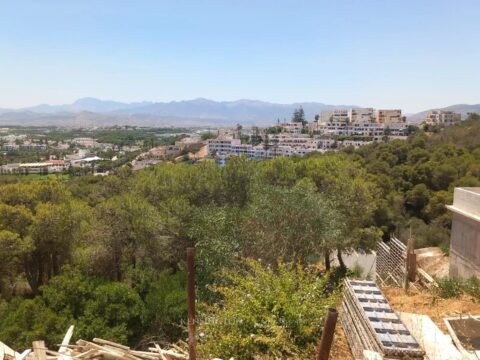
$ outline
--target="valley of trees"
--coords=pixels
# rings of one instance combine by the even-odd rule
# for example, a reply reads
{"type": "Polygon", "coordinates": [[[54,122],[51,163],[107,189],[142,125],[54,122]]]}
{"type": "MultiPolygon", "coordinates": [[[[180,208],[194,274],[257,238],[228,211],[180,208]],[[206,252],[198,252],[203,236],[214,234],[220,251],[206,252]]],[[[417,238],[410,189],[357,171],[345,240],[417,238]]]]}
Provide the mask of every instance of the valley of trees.
{"type": "Polygon", "coordinates": [[[335,303],[344,269],[330,269],[333,257],[343,264],[342,255],[357,249],[368,251],[394,233],[404,240],[412,230],[419,247],[438,246],[448,252],[450,216],[444,205],[452,202],[454,186],[480,186],[480,116],[473,114],[460,125],[411,135],[407,141],[396,140],[381,142],[355,149],[347,148],[335,153],[315,154],[301,158],[280,158],[259,162],[238,158],[230,159],[223,169],[213,162],[178,164],[163,163],[135,173],[128,167],[117,169],[115,175],[104,177],[72,177],[65,181],[46,180],[24,181],[12,175],[0,178],[0,340],[16,348],[28,347],[32,340],[42,339],[57,345],[70,324],[76,324],[76,338],[102,337],[139,347],[150,341],[173,342],[186,337],[185,248],[195,245],[197,255],[197,286],[200,318],[219,320],[200,323],[199,348],[205,359],[210,355],[250,359],[254,353],[272,357],[288,354],[304,355],[311,351],[320,333],[325,307],[335,303]]]}

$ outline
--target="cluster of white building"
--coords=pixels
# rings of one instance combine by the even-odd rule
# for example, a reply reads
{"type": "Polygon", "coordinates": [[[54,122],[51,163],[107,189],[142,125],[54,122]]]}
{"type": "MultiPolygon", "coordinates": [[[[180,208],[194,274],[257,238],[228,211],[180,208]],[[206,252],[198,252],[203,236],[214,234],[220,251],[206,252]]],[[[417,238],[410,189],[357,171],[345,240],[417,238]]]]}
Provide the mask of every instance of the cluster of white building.
{"type": "Polygon", "coordinates": [[[68,170],[70,166],[79,167],[84,167],[91,166],[92,163],[103,160],[103,159],[97,156],[88,156],[88,153],[84,150],[79,150],[77,154],[68,155],[63,159],[56,159],[53,157],[46,161],[30,163],[13,163],[0,166],[0,174],[35,174],[58,173],[62,173],[68,170]]]}
{"type": "Polygon", "coordinates": [[[229,137],[222,137],[214,139],[209,139],[207,143],[209,156],[218,158],[222,164],[227,157],[244,155],[252,159],[260,160],[269,159],[280,156],[302,156],[314,152],[325,152],[340,147],[351,146],[358,147],[370,142],[358,140],[343,140],[339,141],[331,138],[313,138],[308,135],[280,133],[272,135],[266,136],[264,142],[258,145],[242,144],[240,139],[229,137]]]}
{"type": "Polygon", "coordinates": [[[426,113],[425,123],[429,125],[451,126],[461,121],[461,113],[456,113],[452,111],[433,110],[426,113]]]}
{"type": "Polygon", "coordinates": [[[323,152],[337,148],[349,146],[358,147],[374,141],[383,140],[386,136],[392,139],[406,139],[408,125],[405,118],[399,109],[387,110],[375,110],[371,108],[353,108],[351,109],[338,109],[322,112],[315,121],[307,125],[297,122],[282,123],[277,125],[278,133],[270,134],[263,133],[263,143],[258,145],[242,144],[240,140],[234,136],[224,136],[208,140],[208,156],[216,157],[221,160],[231,156],[245,155],[253,159],[267,159],[279,156],[303,156],[312,152],[323,152]]]}
{"type": "Polygon", "coordinates": [[[380,140],[386,136],[397,138],[406,137],[408,125],[400,109],[383,109],[375,110],[372,108],[353,108],[351,109],[338,109],[331,111],[323,111],[318,119],[311,123],[309,127],[310,132],[317,134],[343,137],[366,138],[370,140],[380,140]]]}
{"type": "Polygon", "coordinates": [[[230,138],[219,138],[215,139],[209,139],[207,144],[208,146],[208,152],[209,156],[217,156],[221,161],[230,156],[234,156],[245,155],[250,158],[255,159],[268,159],[279,156],[288,156],[297,155],[302,156],[310,152],[318,151],[318,147],[309,146],[295,147],[276,144],[271,146],[263,144],[258,145],[242,144],[240,139],[230,138]]]}
{"type": "Polygon", "coordinates": [[[2,140],[3,144],[1,147],[1,151],[10,152],[22,150],[25,151],[38,152],[46,150],[47,146],[48,145],[33,141],[27,140],[27,136],[23,134],[19,135],[10,134],[5,136],[0,137],[0,140],[2,140]]]}

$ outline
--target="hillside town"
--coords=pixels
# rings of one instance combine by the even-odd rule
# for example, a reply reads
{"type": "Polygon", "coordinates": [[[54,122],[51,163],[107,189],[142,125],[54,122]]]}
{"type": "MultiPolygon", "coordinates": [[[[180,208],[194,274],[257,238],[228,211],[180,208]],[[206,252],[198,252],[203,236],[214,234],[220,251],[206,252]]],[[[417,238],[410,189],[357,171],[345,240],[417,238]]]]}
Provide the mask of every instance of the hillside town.
{"type": "MultiPolygon", "coordinates": [[[[399,109],[350,108],[352,109],[337,109],[330,111],[323,111],[309,124],[304,118],[302,109],[297,110],[291,121],[278,122],[274,126],[264,129],[255,128],[245,134],[241,129],[219,132],[219,137],[208,140],[208,155],[217,158],[222,165],[228,157],[244,155],[253,159],[268,159],[280,156],[302,156],[314,152],[320,152],[335,151],[341,148],[350,147],[357,148],[377,141],[403,140],[407,139],[408,135],[416,129],[418,124],[409,124],[406,118],[399,109]]],[[[427,113],[425,120],[420,126],[449,126],[461,121],[461,115],[453,112],[436,110],[427,113]]]]}
{"type": "MultiPolygon", "coordinates": [[[[190,129],[171,138],[164,145],[152,146],[150,142],[138,141],[127,144],[105,142],[95,138],[95,129],[90,136],[64,138],[60,141],[49,139],[49,130],[39,134],[36,128],[34,134],[20,133],[17,128],[0,128],[0,144],[4,159],[0,166],[0,174],[42,174],[71,172],[78,174],[89,172],[99,175],[105,175],[116,167],[129,163],[135,171],[162,161],[202,161],[208,158],[215,159],[222,167],[230,156],[243,156],[256,160],[269,159],[281,156],[303,156],[313,152],[322,153],[348,147],[356,148],[373,142],[398,140],[404,140],[417,128],[417,124],[409,124],[401,109],[382,109],[364,108],[336,109],[329,111],[323,111],[310,122],[306,121],[302,108],[296,109],[290,121],[279,121],[270,127],[265,128],[253,127],[246,129],[239,125],[233,128],[190,129]],[[36,161],[23,161],[21,160],[35,157],[36,161]]],[[[461,121],[461,115],[450,111],[433,110],[427,113],[420,126],[448,127],[461,121]]],[[[115,134],[119,127],[101,129],[104,132],[115,134]]],[[[137,131],[149,131],[149,128],[129,129],[133,134],[137,131]]]]}

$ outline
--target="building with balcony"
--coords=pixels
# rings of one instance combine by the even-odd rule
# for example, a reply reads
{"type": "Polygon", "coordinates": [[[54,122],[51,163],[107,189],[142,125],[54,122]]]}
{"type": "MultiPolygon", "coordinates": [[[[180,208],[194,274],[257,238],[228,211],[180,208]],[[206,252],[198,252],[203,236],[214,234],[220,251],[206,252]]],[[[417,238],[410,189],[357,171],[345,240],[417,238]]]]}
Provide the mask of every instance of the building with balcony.
{"type": "Polygon", "coordinates": [[[456,113],[452,111],[433,110],[426,113],[425,123],[431,125],[435,125],[450,126],[460,122],[461,120],[461,113],[456,113]]]}
{"type": "Polygon", "coordinates": [[[373,122],[374,118],[374,109],[372,108],[353,108],[351,109],[350,110],[349,119],[350,123],[368,123],[373,122]]]}
{"type": "Polygon", "coordinates": [[[382,124],[399,123],[406,122],[406,119],[403,117],[400,109],[378,109],[380,110],[376,110],[375,119],[376,122],[382,124]]]}

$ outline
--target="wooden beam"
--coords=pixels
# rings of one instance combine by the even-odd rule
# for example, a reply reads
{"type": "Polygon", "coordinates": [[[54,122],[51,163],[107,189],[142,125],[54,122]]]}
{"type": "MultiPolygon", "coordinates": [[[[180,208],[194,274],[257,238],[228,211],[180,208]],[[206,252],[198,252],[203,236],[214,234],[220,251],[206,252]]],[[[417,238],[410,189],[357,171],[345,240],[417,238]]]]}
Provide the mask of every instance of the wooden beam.
{"type": "Polygon", "coordinates": [[[44,341],[33,341],[32,345],[34,353],[35,359],[36,360],[47,360],[46,349],[47,351],[44,341]]]}

